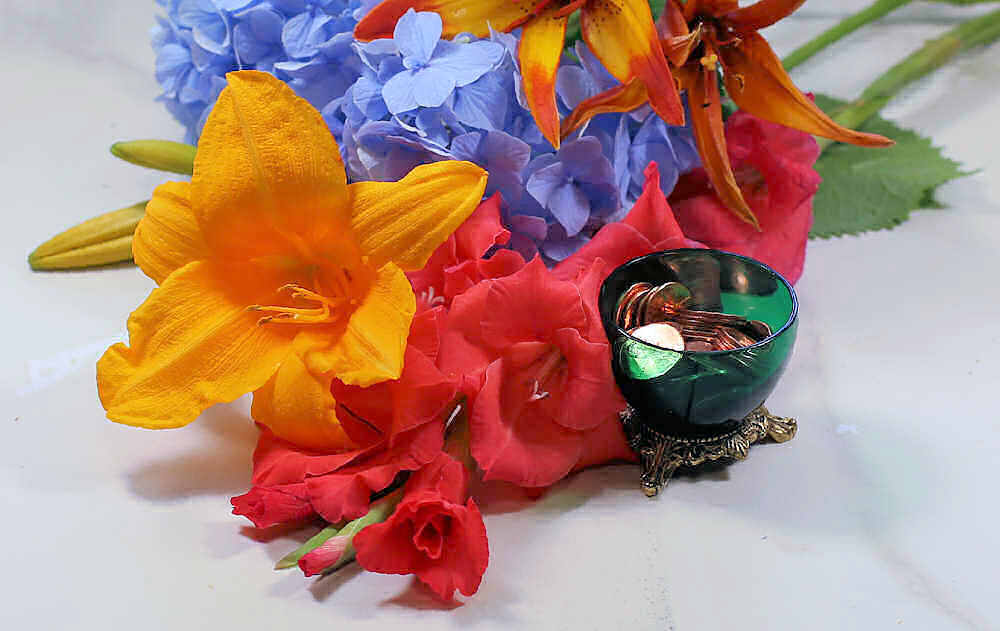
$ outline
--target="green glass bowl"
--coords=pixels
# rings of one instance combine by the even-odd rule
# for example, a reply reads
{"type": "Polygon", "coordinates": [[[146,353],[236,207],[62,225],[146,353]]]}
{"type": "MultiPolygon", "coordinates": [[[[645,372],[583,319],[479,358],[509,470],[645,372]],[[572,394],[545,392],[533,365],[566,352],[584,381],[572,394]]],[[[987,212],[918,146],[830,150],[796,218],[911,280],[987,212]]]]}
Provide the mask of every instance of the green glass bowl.
{"type": "Polygon", "coordinates": [[[611,346],[612,366],[618,386],[626,399],[649,427],[669,435],[687,437],[717,436],[735,429],[741,420],[764,401],[776,385],[790,358],[796,335],[798,304],[793,288],[783,277],[766,265],[748,257],[710,249],[678,249],[659,252],[634,259],[615,269],[603,282],[599,297],[599,307],[603,325],[611,346]],[[681,282],[691,290],[693,297],[690,308],[724,312],[766,322],[773,334],[751,346],[727,351],[675,351],[653,346],[626,333],[614,319],[619,298],[635,283],[645,282],[658,285],[669,281],[681,282]]]}

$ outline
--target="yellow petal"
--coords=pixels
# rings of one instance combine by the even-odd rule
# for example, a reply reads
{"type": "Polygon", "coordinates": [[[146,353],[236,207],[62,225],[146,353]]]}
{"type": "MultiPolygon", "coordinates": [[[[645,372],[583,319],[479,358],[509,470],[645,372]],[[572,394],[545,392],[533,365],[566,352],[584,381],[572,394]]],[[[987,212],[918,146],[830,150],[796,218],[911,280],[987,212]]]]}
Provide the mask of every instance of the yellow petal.
{"type": "Polygon", "coordinates": [[[537,0],[523,0],[519,2],[511,0],[384,0],[368,12],[355,28],[354,36],[361,41],[392,37],[396,23],[409,9],[437,12],[443,20],[443,37],[449,38],[461,33],[470,33],[478,37],[489,36],[489,26],[498,31],[507,31],[531,16],[530,10],[537,0]]]}
{"type": "Polygon", "coordinates": [[[100,397],[110,419],[116,422],[148,428],[168,428],[182,426],[194,420],[203,410],[216,403],[231,401],[262,386],[274,373],[291,348],[290,335],[277,327],[257,326],[258,315],[246,311],[247,300],[238,295],[239,276],[227,274],[207,262],[197,260],[172,273],[128,319],[129,345],[117,344],[108,349],[98,363],[97,379],[100,397]]]}
{"type": "Polygon", "coordinates": [[[487,172],[470,162],[444,161],[415,167],[408,175],[398,182],[358,182],[349,186],[352,199],[351,224],[363,252],[369,256],[371,266],[378,268],[391,261],[404,270],[411,271],[421,269],[435,249],[476,209],[482,198],[487,179],[487,172]]]}
{"type": "Polygon", "coordinates": [[[190,202],[190,184],[185,182],[168,182],[158,187],[146,208],[146,212],[136,229],[133,242],[133,255],[136,262],[144,272],[160,285],[170,273],[192,261],[208,258],[208,250],[190,202]]]}
{"type": "Polygon", "coordinates": [[[323,244],[327,239],[344,231],[349,216],[345,174],[337,145],[319,112],[293,92],[285,83],[263,72],[242,71],[227,74],[228,87],[223,90],[207,121],[199,142],[192,182],[192,202],[207,243],[219,256],[230,259],[244,259],[275,254],[300,253],[305,248],[323,244]]]}
{"type": "Polygon", "coordinates": [[[663,120],[672,125],[684,125],[684,111],[676,85],[663,52],[647,0],[589,0],[582,10],[581,27],[583,37],[590,48],[610,73],[624,84],[637,77],[643,81],[649,94],[650,105],[663,120]]]}
{"type": "Polygon", "coordinates": [[[561,7],[554,4],[524,26],[518,52],[525,96],[535,121],[543,135],[555,148],[559,147],[560,136],[559,132],[560,126],[555,92],[556,73],[563,48],[568,17],[557,15],[561,7]]]}
{"type": "Polygon", "coordinates": [[[304,363],[295,353],[291,353],[282,363],[275,375],[261,388],[254,393],[251,414],[256,421],[269,427],[274,434],[283,439],[299,446],[321,450],[333,450],[350,448],[354,445],[338,421],[336,414],[336,402],[331,393],[332,376],[317,377],[308,371],[304,363]]]}
{"type": "MultiPolygon", "coordinates": [[[[409,281],[399,267],[389,262],[377,272],[374,283],[362,302],[351,316],[343,333],[329,348],[320,348],[305,353],[306,366],[314,374],[331,374],[347,384],[365,387],[384,381],[399,378],[402,372],[404,354],[410,327],[416,308],[415,296],[409,281]]],[[[299,337],[318,336],[323,334],[304,331],[299,337]]],[[[303,340],[296,340],[297,348],[303,340]]]]}

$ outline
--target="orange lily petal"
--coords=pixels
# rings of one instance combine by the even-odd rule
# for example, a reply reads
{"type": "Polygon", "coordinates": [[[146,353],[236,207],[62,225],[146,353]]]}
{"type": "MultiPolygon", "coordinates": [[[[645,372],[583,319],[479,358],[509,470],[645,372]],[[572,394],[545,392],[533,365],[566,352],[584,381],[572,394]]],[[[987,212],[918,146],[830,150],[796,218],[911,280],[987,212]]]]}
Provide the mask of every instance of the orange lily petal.
{"type": "Polygon", "coordinates": [[[547,9],[524,26],[518,52],[525,96],[535,121],[543,135],[555,148],[559,148],[559,115],[557,109],[555,86],[557,70],[563,47],[568,18],[556,16],[561,7],[555,5],[547,9]]]}
{"type": "Polygon", "coordinates": [[[634,79],[628,83],[620,85],[582,101],[562,122],[561,137],[564,138],[595,116],[603,113],[622,112],[628,112],[648,102],[648,93],[645,85],[640,79],[634,79]]]}
{"type": "Polygon", "coordinates": [[[647,0],[590,0],[582,9],[581,25],[583,38],[608,71],[624,84],[637,77],[644,82],[649,93],[651,106],[664,121],[673,125],[684,125],[684,111],[676,85],[663,53],[647,0]]]}
{"type": "Polygon", "coordinates": [[[760,0],[750,6],[739,8],[726,14],[723,19],[741,33],[746,33],[759,30],[770,26],[788,16],[803,4],[805,0],[760,0]]]}
{"type": "Polygon", "coordinates": [[[682,37],[688,35],[690,32],[682,7],[677,4],[674,0],[668,0],[665,5],[662,13],[656,24],[657,30],[661,39],[666,39],[672,37],[682,37]]]}
{"type": "Polygon", "coordinates": [[[498,31],[508,31],[531,17],[534,2],[524,0],[519,2],[511,0],[385,0],[368,12],[355,28],[354,37],[361,41],[392,37],[396,22],[410,9],[436,12],[441,16],[443,23],[443,37],[452,37],[460,33],[470,33],[478,37],[486,37],[489,33],[489,26],[498,31]]]}
{"type": "Polygon", "coordinates": [[[683,86],[687,88],[694,134],[700,157],[706,172],[720,200],[741,219],[759,228],[758,221],[744,199],[734,176],[728,155],[724,132],[719,91],[714,69],[688,66],[679,69],[683,86]]]}
{"type": "Polygon", "coordinates": [[[399,182],[357,182],[349,186],[353,207],[350,221],[362,252],[370,258],[370,266],[377,268],[390,261],[406,271],[421,270],[435,249],[453,233],[477,207],[482,199],[488,176],[483,169],[469,162],[457,161],[443,161],[416,167],[399,182]]]}
{"type": "Polygon", "coordinates": [[[226,270],[204,261],[195,261],[172,273],[128,319],[129,346],[120,343],[109,348],[97,364],[98,393],[111,421],[148,428],[169,428],[187,425],[212,404],[231,401],[267,383],[291,349],[291,339],[276,328],[257,325],[258,315],[247,312],[245,290],[250,289],[246,269],[226,270]]]}
{"type": "Polygon", "coordinates": [[[702,26],[700,23],[694,31],[682,36],[670,37],[666,39],[661,39],[661,46],[667,59],[676,67],[679,67],[686,63],[695,47],[701,42],[702,34],[702,26]]]}
{"type": "Polygon", "coordinates": [[[764,38],[756,33],[749,33],[742,36],[741,44],[720,47],[719,52],[725,71],[725,82],[728,93],[737,106],[755,116],[809,133],[839,141],[864,146],[890,146],[894,141],[882,136],[854,131],[839,125],[824,113],[794,85],[778,59],[764,38]]]}
{"type": "Polygon", "coordinates": [[[195,161],[192,182],[192,204],[208,245],[221,258],[241,259],[301,251],[309,245],[326,243],[332,238],[341,236],[348,222],[348,198],[345,173],[337,145],[318,111],[294,93],[285,83],[266,73],[253,71],[241,71],[227,74],[228,87],[223,90],[204,127],[195,161]]]}
{"type": "Polygon", "coordinates": [[[134,233],[132,250],[135,261],[142,270],[158,284],[162,284],[170,273],[192,261],[208,258],[208,250],[190,202],[190,184],[186,182],[167,182],[156,189],[134,233]]]}
{"type": "Polygon", "coordinates": [[[328,451],[352,448],[354,444],[338,421],[336,413],[336,402],[331,392],[332,376],[315,376],[308,371],[303,361],[292,352],[285,359],[278,370],[265,385],[254,393],[251,414],[256,421],[268,427],[277,436],[296,445],[308,448],[328,451]]]}
{"type": "MultiPolygon", "coordinates": [[[[378,271],[371,288],[350,318],[342,335],[327,349],[315,349],[305,353],[305,363],[312,374],[333,374],[345,384],[366,387],[382,381],[400,378],[409,329],[416,309],[416,300],[410,283],[401,269],[389,262],[378,271]]],[[[317,334],[303,330],[295,345],[310,343],[309,337],[317,334]]]]}
{"type": "Polygon", "coordinates": [[[718,17],[733,12],[739,8],[739,0],[692,0],[685,3],[685,15],[689,22],[696,16],[703,16],[718,17]]]}

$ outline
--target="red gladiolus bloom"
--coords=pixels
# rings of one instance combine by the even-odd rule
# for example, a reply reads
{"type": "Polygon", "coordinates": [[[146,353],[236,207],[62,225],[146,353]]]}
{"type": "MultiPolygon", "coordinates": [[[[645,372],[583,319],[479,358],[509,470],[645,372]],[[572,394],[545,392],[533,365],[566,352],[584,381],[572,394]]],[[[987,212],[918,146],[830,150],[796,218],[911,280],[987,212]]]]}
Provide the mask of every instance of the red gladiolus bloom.
{"type": "Polygon", "coordinates": [[[279,439],[263,427],[254,458],[253,487],[247,494],[233,498],[234,513],[246,516],[260,528],[318,514],[331,523],[358,518],[367,512],[371,494],[387,487],[400,472],[416,470],[435,458],[443,444],[444,423],[457,393],[457,385],[437,369],[429,355],[435,355],[439,334],[435,321],[441,310],[433,310],[416,315],[408,341],[403,372],[400,379],[365,388],[345,385],[336,380],[333,385],[339,416],[356,449],[330,453],[300,447],[279,439]]]}
{"type": "Polygon", "coordinates": [[[454,300],[439,359],[444,371],[466,376],[463,388],[470,399],[471,453],[481,467],[486,480],[501,479],[526,487],[545,487],[559,480],[578,465],[592,432],[625,407],[611,374],[607,340],[585,307],[580,288],[573,283],[557,280],[537,257],[519,271],[504,278],[482,282],[454,300]]]}
{"type": "Polygon", "coordinates": [[[368,526],[356,535],[354,540],[359,564],[369,571],[393,574],[414,574],[444,600],[450,601],[456,589],[468,597],[477,591],[488,563],[489,553],[487,534],[481,515],[474,501],[468,498],[468,474],[462,464],[441,452],[435,460],[418,471],[406,484],[403,497],[392,516],[385,522],[368,526]]]}
{"type": "Polygon", "coordinates": [[[481,280],[508,275],[524,266],[524,260],[520,255],[510,250],[500,250],[488,259],[483,258],[494,246],[506,244],[512,234],[502,225],[501,216],[502,196],[496,193],[482,202],[473,213],[431,256],[424,268],[406,274],[412,284],[420,306],[427,308],[438,306],[450,306],[452,299],[481,280]]]}

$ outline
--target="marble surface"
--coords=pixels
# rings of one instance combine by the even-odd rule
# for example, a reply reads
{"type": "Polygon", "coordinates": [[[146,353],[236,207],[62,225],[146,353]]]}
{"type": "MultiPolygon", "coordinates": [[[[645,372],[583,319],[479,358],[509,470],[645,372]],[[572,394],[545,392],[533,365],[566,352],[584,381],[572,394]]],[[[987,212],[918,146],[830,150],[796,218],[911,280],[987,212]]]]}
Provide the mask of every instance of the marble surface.
{"type": "MultiPolygon", "coordinates": [[[[1000,45],[977,51],[910,89],[886,110],[886,116],[929,135],[951,157],[979,172],[940,189],[944,210],[923,210],[894,231],[811,243],[802,282],[799,343],[788,373],[769,402],[774,411],[800,418],[799,437],[787,445],[756,448],[748,460],[717,473],[677,479],[652,502],[638,491],[634,467],[609,467],[576,475],[533,504],[499,501],[485,515],[493,554],[481,591],[458,608],[442,609],[407,577],[366,574],[353,569],[317,583],[269,567],[305,535],[294,532],[260,543],[229,510],[228,497],[247,488],[254,436],[245,401],[211,410],[187,429],[157,433],[107,423],[94,392],[94,362],[105,346],[124,334],[124,318],[149,292],[152,283],[132,267],[66,274],[31,274],[24,260],[28,251],[50,235],[96,213],[144,199],[163,176],[112,159],[106,148],[113,139],[180,136],[180,130],[157,102],[147,32],[155,10],[152,2],[38,3],[0,0],[0,54],[5,97],[0,102],[0,184],[5,195],[0,242],[4,354],[0,366],[0,629],[35,629],[383,628],[442,629],[991,629],[1000,629],[998,508],[994,465],[1000,433],[995,402],[1000,369],[1000,284],[994,263],[1000,243],[1000,165],[995,158],[1000,95],[1000,45]]],[[[892,62],[974,10],[918,2],[817,57],[794,73],[801,87],[851,98],[892,62]]],[[[810,0],[794,17],[767,33],[778,51],[787,52],[865,1],[810,0]]]]}

